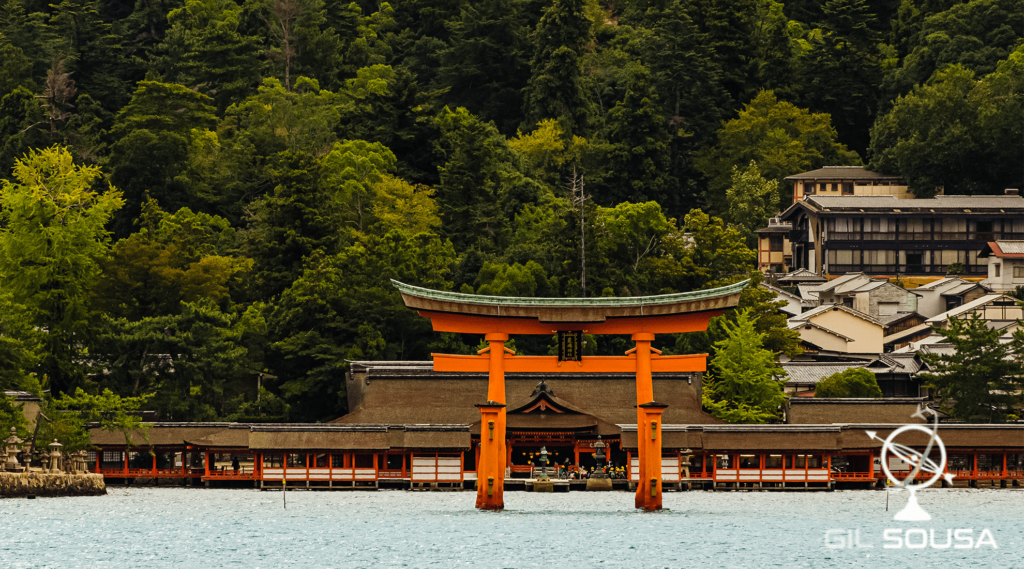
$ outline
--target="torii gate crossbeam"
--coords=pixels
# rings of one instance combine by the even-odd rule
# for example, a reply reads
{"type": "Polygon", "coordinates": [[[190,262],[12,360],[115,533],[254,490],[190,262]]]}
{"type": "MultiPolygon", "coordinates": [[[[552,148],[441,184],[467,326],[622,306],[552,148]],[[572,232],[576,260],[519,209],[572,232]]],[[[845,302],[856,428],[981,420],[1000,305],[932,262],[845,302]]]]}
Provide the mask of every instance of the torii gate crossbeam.
{"type": "Polygon", "coordinates": [[[661,415],[667,406],[655,402],[652,372],[696,372],[706,370],[706,355],[663,356],[651,346],[657,333],[682,333],[706,330],[710,319],[735,306],[748,281],[711,290],[646,297],[571,299],[494,297],[431,290],[391,281],[402,294],[405,304],[431,320],[434,331],[483,334],[488,346],[476,356],[433,354],[434,370],[455,372],[488,372],[488,401],[478,405],[481,413],[481,444],[477,478],[477,507],[483,509],[502,509],[506,449],[505,372],[589,373],[598,372],[630,372],[636,375],[639,478],[635,500],[636,507],[651,511],[662,508],[661,467],[661,415]],[[510,334],[550,335],[558,331],[582,331],[592,334],[630,334],[636,346],[624,356],[586,357],[581,362],[559,362],[555,356],[517,356],[504,346],[510,334]]]}

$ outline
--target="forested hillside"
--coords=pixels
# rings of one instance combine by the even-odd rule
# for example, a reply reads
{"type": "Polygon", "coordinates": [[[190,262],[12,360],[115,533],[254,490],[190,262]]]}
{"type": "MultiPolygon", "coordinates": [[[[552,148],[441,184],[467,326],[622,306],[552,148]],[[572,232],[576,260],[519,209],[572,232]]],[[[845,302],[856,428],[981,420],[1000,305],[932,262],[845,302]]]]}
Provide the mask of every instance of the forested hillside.
{"type": "MultiPolygon", "coordinates": [[[[792,199],[782,177],[826,165],[857,165],[904,176],[919,197],[935,192],[983,194],[1024,185],[1024,0],[795,0],[630,0],[399,0],[389,3],[318,0],[5,0],[0,20],[0,387],[145,396],[163,420],[329,420],[345,412],[345,360],[425,359],[431,351],[471,353],[480,339],[430,332],[429,323],[403,306],[389,279],[432,288],[508,296],[625,296],[700,289],[745,279],[753,268],[753,231],[792,199]]],[[[769,349],[791,353],[800,349],[763,290],[751,289],[743,296],[769,349]]],[[[717,321],[708,334],[658,340],[667,351],[707,350],[726,333],[717,321]]],[[[591,353],[622,353],[629,339],[602,337],[587,343],[591,353]]],[[[549,353],[550,338],[516,338],[523,354],[549,353]]]]}

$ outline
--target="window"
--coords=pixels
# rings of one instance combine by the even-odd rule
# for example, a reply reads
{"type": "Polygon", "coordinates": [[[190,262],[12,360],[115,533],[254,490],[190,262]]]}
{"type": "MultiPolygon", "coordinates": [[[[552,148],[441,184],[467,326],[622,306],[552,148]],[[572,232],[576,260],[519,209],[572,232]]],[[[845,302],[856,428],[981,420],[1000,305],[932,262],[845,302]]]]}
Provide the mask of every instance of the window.
{"type": "Polygon", "coordinates": [[[845,195],[852,195],[854,192],[854,186],[852,182],[843,182],[842,185],[842,193],[845,195]]]}
{"type": "Polygon", "coordinates": [[[279,454],[265,454],[262,456],[263,468],[281,468],[283,465],[283,455],[279,454]]]}
{"type": "Polygon", "coordinates": [[[784,236],[769,236],[769,250],[773,252],[779,252],[783,251],[784,243],[784,236]]]}
{"type": "Polygon", "coordinates": [[[329,461],[329,454],[318,454],[314,456],[314,463],[316,468],[328,468],[329,466],[328,459],[329,461]]]}
{"type": "Polygon", "coordinates": [[[306,454],[287,454],[287,466],[290,468],[306,468],[306,454]]]}
{"type": "Polygon", "coordinates": [[[783,459],[782,455],[768,455],[765,460],[765,469],[779,469],[783,468],[783,459]]]}
{"type": "Polygon", "coordinates": [[[803,185],[805,194],[814,194],[815,192],[815,184],[813,183],[804,183],[803,185]]]}
{"type": "Polygon", "coordinates": [[[1024,278],[1024,266],[1016,265],[1013,268],[1013,278],[1024,278]]]}
{"type": "Polygon", "coordinates": [[[375,468],[375,456],[371,454],[358,454],[354,456],[354,468],[375,468]]]}
{"type": "Polygon", "coordinates": [[[994,274],[993,276],[997,278],[1001,276],[1001,265],[997,263],[993,265],[994,274]]]}

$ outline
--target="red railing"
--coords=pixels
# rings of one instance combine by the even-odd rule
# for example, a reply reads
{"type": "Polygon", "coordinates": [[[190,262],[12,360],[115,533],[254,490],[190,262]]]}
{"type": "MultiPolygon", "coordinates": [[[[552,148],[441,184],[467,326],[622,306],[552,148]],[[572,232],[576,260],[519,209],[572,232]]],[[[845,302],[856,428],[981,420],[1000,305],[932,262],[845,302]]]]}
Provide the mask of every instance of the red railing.
{"type": "Polygon", "coordinates": [[[870,472],[832,472],[830,477],[834,480],[841,481],[866,481],[873,480],[876,476],[870,472]]]}

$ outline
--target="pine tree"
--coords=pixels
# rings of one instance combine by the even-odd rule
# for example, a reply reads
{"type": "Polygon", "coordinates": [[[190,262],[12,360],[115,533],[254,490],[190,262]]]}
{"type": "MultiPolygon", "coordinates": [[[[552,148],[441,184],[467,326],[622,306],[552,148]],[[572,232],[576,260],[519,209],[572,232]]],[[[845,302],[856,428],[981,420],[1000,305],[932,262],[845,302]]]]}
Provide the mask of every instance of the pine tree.
{"type": "Polygon", "coordinates": [[[585,135],[590,127],[594,111],[590,96],[587,92],[587,80],[583,72],[583,56],[592,39],[592,25],[584,12],[585,0],[555,0],[542,17],[533,36],[534,54],[531,63],[531,77],[527,85],[525,106],[526,124],[528,129],[542,120],[550,118],[557,119],[564,130],[571,135],[585,135]]]}
{"type": "Polygon", "coordinates": [[[197,133],[215,127],[216,119],[210,98],[180,85],[141,81],[129,104],[118,114],[111,133],[116,141],[110,149],[111,180],[125,191],[126,206],[119,216],[116,228],[119,235],[126,236],[130,233],[133,221],[138,216],[147,193],[158,201],[164,210],[173,211],[190,204],[189,189],[180,176],[186,166],[193,138],[197,133]]]}
{"type": "Polygon", "coordinates": [[[170,11],[168,21],[172,24],[162,48],[164,53],[160,65],[165,81],[181,84],[209,95],[215,100],[218,111],[223,112],[231,103],[243,98],[256,88],[259,79],[258,46],[255,38],[243,35],[239,30],[241,8],[229,0],[186,0],[184,7],[170,11]]]}
{"type": "Polygon", "coordinates": [[[934,330],[955,348],[953,354],[921,354],[931,372],[920,374],[939,402],[940,408],[950,413],[954,418],[969,422],[1005,422],[1008,414],[1018,414],[1014,407],[1019,403],[1022,372],[1020,357],[1024,341],[1024,333],[1016,331],[1013,343],[1000,343],[1000,331],[987,325],[987,321],[975,314],[970,319],[950,318],[947,327],[934,330]]]}
{"type": "Polygon", "coordinates": [[[831,116],[840,141],[861,154],[865,153],[870,141],[869,130],[875,119],[882,76],[878,45],[880,37],[869,25],[875,18],[865,0],[828,0],[823,9],[823,19],[819,24],[821,33],[811,42],[811,49],[804,57],[802,64],[804,78],[802,82],[805,102],[813,111],[827,113],[831,116]]]}
{"type": "Polygon", "coordinates": [[[526,33],[517,5],[510,0],[488,0],[484,2],[465,6],[458,19],[448,23],[451,38],[449,46],[438,54],[441,66],[438,70],[436,85],[438,89],[446,89],[444,100],[451,107],[464,107],[485,120],[493,120],[502,134],[511,135],[522,122],[522,115],[517,111],[523,107],[521,89],[529,78],[529,66],[523,54],[528,49],[526,33]]]}
{"type": "Polygon", "coordinates": [[[607,120],[610,138],[614,144],[610,157],[611,173],[607,181],[608,195],[596,195],[598,202],[610,206],[626,201],[633,202],[645,202],[654,199],[670,210],[679,208],[682,204],[677,201],[674,190],[675,182],[668,174],[670,157],[669,152],[669,138],[664,117],[650,81],[650,72],[640,64],[633,64],[630,69],[630,77],[624,99],[609,111],[607,120]]]}

